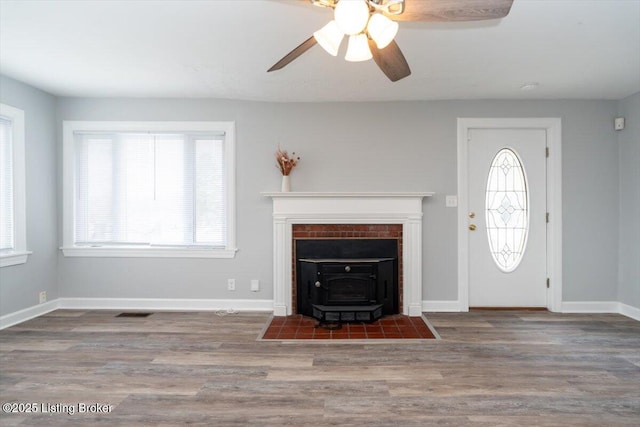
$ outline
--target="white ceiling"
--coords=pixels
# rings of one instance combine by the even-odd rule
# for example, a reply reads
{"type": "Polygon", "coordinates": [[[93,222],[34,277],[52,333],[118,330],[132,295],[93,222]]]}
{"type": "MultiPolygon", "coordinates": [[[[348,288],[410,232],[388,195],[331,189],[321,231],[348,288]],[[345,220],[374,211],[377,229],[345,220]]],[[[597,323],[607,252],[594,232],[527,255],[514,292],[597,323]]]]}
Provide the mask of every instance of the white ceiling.
{"type": "Polygon", "coordinates": [[[268,68],[332,18],[331,10],[292,0],[126,1],[107,0],[93,1],[24,1],[0,0],[0,72],[59,96],[132,97],[197,97],[276,101],[336,101],[474,99],[620,99],[640,91],[640,0],[515,0],[510,14],[503,20],[459,23],[428,23],[402,22],[396,40],[412,68],[412,75],[396,83],[389,82],[373,61],[350,63],[344,61],[345,41],[338,57],[331,57],[318,45],[278,72],[266,73],[268,68]],[[524,91],[519,88],[530,81],[540,83],[536,90],[524,91]]]}

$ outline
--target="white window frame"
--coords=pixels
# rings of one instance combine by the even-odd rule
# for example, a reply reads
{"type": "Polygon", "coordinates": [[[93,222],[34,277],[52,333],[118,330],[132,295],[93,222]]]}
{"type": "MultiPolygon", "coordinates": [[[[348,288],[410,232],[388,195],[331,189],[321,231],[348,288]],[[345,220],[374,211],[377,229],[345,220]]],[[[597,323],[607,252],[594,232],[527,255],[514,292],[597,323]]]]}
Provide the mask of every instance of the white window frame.
{"type": "Polygon", "coordinates": [[[14,247],[12,251],[5,251],[0,254],[0,267],[4,267],[26,263],[31,252],[27,250],[26,229],[26,189],[25,166],[25,115],[23,110],[4,104],[0,104],[0,115],[9,118],[12,122],[13,185],[14,199],[13,203],[14,227],[14,247]]]}
{"type": "Polygon", "coordinates": [[[146,257],[175,258],[234,258],[237,251],[236,245],[235,196],[235,122],[186,121],[147,121],[143,122],[133,121],[63,121],[63,245],[61,249],[64,255],[70,257],[146,257]],[[227,193],[226,207],[227,233],[227,240],[225,248],[171,248],[140,246],[119,246],[97,247],[75,246],[74,241],[74,225],[75,147],[74,132],[92,132],[90,131],[137,132],[225,132],[225,174],[227,193]]]}

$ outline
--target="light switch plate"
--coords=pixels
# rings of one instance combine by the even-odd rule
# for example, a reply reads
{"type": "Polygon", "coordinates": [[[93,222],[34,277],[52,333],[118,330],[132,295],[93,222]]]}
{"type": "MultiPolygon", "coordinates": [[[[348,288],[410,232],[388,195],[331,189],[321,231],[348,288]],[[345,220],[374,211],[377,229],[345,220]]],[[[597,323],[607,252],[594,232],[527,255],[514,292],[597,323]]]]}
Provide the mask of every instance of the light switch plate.
{"type": "Polygon", "coordinates": [[[456,195],[447,195],[445,201],[445,206],[448,207],[456,207],[458,206],[458,202],[457,197],[456,195]]]}
{"type": "Polygon", "coordinates": [[[250,290],[253,292],[258,292],[260,289],[259,280],[257,279],[252,279],[251,282],[250,286],[250,290]]]}

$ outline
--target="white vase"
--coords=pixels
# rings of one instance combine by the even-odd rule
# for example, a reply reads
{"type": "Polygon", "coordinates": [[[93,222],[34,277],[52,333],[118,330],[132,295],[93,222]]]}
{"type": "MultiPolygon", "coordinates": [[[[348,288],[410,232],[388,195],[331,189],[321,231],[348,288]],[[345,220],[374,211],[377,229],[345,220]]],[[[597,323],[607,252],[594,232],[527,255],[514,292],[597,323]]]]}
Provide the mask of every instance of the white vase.
{"type": "Polygon", "coordinates": [[[281,192],[289,192],[291,191],[290,180],[290,176],[288,175],[283,175],[282,177],[281,192]]]}

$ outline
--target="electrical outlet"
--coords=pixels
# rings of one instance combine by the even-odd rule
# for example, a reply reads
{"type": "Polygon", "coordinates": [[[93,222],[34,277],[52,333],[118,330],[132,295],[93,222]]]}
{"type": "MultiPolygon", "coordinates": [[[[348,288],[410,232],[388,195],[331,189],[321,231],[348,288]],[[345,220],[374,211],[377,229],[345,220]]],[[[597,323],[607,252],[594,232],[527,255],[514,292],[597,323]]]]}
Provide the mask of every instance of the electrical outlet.
{"type": "Polygon", "coordinates": [[[252,279],[251,281],[250,290],[253,292],[257,292],[260,290],[260,286],[259,281],[258,279],[252,279]]]}
{"type": "Polygon", "coordinates": [[[236,289],[235,279],[228,279],[227,284],[229,292],[230,291],[235,291],[236,289]]]}
{"type": "Polygon", "coordinates": [[[43,291],[39,292],[39,303],[42,304],[46,302],[47,300],[47,295],[46,291],[43,291]]]}

